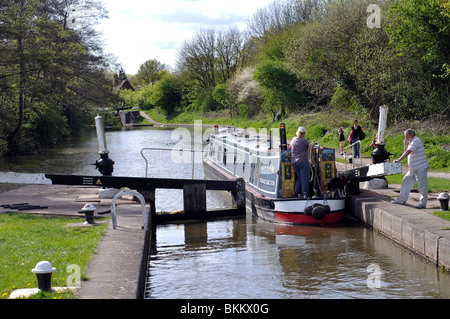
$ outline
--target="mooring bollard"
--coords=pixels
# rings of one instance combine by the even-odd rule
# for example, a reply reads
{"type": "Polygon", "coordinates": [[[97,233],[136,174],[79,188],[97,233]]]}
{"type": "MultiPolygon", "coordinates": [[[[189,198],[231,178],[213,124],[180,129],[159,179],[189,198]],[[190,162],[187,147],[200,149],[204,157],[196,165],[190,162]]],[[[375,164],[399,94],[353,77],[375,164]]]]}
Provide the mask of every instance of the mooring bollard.
{"type": "Polygon", "coordinates": [[[83,214],[81,213],[84,213],[85,214],[86,220],[85,224],[93,225],[95,224],[94,219],[94,213],[96,209],[93,204],[86,204],[82,209],[82,210],[77,213],[83,214]]]}
{"type": "Polygon", "coordinates": [[[51,281],[52,273],[56,271],[56,268],[52,267],[51,263],[47,261],[40,261],[35,267],[32,271],[37,276],[38,286],[39,289],[44,292],[51,292],[51,281]]]}
{"type": "Polygon", "coordinates": [[[441,211],[448,211],[449,199],[449,194],[447,193],[441,193],[438,197],[437,199],[440,201],[441,211]]]}

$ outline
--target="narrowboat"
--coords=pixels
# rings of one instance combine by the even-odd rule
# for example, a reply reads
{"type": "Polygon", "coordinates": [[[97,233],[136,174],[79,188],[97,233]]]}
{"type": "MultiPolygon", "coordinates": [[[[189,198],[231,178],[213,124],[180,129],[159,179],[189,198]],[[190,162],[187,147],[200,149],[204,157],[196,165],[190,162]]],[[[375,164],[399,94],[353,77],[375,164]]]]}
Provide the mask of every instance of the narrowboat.
{"type": "Polygon", "coordinates": [[[231,128],[219,128],[215,126],[214,133],[210,135],[203,159],[203,165],[206,178],[228,180],[238,177],[244,178],[246,185],[246,208],[255,216],[276,223],[284,224],[321,226],[338,223],[345,218],[345,197],[343,189],[343,182],[337,176],[335,161],[335,150],[321,147],[313,142],[309,145],[308,156],[311,171],[310,188],[308,196],[294,196],[294,189],[296,178],[291,162],[291,152],[287,144],[285,125],[281,123],[278,142],[273,140],[278,130],[271,130],[269,135],[254,131],[231,128]]]}

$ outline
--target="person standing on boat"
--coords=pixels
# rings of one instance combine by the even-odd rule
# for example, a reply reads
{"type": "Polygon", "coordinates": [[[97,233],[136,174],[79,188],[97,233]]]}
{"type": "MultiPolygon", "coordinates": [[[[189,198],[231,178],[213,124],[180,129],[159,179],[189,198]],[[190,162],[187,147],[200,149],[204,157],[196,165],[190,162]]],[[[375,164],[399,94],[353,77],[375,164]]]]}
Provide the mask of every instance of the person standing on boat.
{"type": "Polygon", "coordinates": [[[296,197],[300,195],[304,197],[308,197],[309,195],[310,168],[308,157],[308,152],[309,142],[306,138],[305,140],[306,130],[304,127],[299,127],[297,131],[297,136],[293,138],[290,145],[291,153],[291,162],[295,173],[297,177],[295,185],[295,191],[294,196],[296,197]]]}
{"type": "Polygon", "coordinates": [[[398,199],[392,201],[392,203],[404,205],[408,199],[411,190],[415,183],[417,182],[418,187],[421,194],[420,201],[416,208],[421,209],[426,208],[428,195],[428,183],[427,176],[429,165],[426,155],[423,143],[415,134],[415,130],[409,129],[404,132],[405,137],[404,144],[404,152],[401,157],[394,161],[393,163],[400,162],[407,157],[408,161],[409,170],[402,180],[400,195],[398,199]]]}

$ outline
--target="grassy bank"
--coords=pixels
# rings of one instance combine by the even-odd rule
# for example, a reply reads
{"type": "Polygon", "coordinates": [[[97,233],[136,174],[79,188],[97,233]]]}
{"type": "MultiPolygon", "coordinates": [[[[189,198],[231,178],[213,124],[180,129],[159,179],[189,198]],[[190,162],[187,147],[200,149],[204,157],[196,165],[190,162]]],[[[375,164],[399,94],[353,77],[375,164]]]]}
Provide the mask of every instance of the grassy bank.
{"type": "MultiPolygon", "coordinates": [[[[69,265],[78,265],[81,270],[81,280],[87,265],[90,261],[99,242],[106,228],[107,223],[94,227],[66,227],[70,223],[81,223],[82,219],[64,218],[53,218],[21,213],[6,213],[0,215],[0,290],[1,298],[6,299],[14,289],[31,288],[37,288],[36,275],[31,271],[39,261],[48,260],[57,270],[52,277],[52,287],[65,287],[69,274],[66,270],[69,265]]],[[[57,294],[57,298],[74,298],[73,293],[57,294]]],[[[41,298],[53,298],[54,296],[43,294],[41,298]]]]}

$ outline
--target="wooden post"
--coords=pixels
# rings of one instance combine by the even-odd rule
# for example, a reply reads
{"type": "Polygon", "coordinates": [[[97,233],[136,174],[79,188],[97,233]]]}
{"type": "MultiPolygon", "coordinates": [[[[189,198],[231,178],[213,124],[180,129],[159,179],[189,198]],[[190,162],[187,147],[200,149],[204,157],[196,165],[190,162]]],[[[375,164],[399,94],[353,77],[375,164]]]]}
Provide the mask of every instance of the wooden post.
{"type": "Polygon", "coordinates": [[[246,206],[245,187],[245,180],[242,178],[236,178],[236,190],[231,192],[231,193],[233,200],[233,205],[236,206],[237,210],[242,213],[245,214],[246,210],[246,206]]]}
{"type": "Polygon", "coordinates": [[[206,204],[206,184],[192,184],[190,185],[184,185],[183,188],[184,210],[185,216],[187,218],[192,218],[194,219],[206,217],[206,211],[207,213],[206,204]]]}

